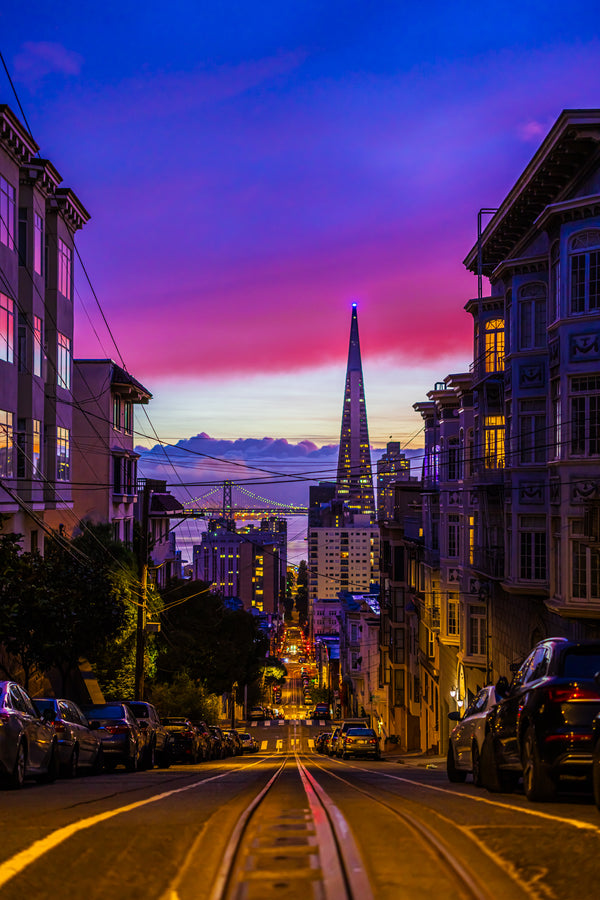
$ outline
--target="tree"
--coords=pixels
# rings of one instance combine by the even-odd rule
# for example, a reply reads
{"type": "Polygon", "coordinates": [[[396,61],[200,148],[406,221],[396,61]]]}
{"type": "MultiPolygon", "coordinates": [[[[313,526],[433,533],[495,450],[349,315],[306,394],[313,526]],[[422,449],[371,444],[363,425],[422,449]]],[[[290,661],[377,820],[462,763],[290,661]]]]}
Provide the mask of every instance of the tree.
{"type": "Polygon", "coordinates": [[[0,662],[0,666],[7,678],[17,678],[17,673],[13,661],[20,668],[25,687],[28,687],[31,673],[40,663],[37,628],[38,618],[39,591],[43,581],[41,570],[42,559],[38,554],[20,553],[20,544],[23,535],[11,533],[0,536],[0,643],[5,648],[6,654],[0,662]]]}
{"type": "Polygon", "coordinates": [[[289,567],[286,573],[286,591],[284,605],[284,617],[286,621],[291,621],[293,612],[294,602],[294,595],[296,587],[296,574],[293,568],[289,567]]]}
{"type": "Polygon", "coordinates": [[[163,593],[164,611],[162,618],[162,628],[158,641],[157,680],[171,681],[181,673],[187,673],[191,679],[202,683],[210,693],[230,692],[234,683],[240,685],[250,685],[259,680],[261,663],[268,649],[268,639],[258,628],[254,616],[244,610],[232,610],[225,607],[219,595],[211,593],[207,584],[197,581],[176,584],[163,593]]]}

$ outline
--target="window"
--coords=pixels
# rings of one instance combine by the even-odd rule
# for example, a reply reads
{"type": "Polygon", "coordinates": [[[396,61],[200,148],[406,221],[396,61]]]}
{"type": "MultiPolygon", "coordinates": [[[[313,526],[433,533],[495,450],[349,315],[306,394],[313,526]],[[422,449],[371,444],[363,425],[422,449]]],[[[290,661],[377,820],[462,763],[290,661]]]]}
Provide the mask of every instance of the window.
{"type": "Polygon", "coordinates": [[[33,418],[32,423],[32,452],[31,456],[32,470],[32,475],[33,477],[41,475],[41,421],[33,418]]]}
{"type": "Polygon", "coordinates": [[[0,291],[0,360],[12,363],[14,359],[14,301],[0,291]]]}
{"type": "Polygon", "coordinates": [[[27,264],[27,234],[28,212],[27,208],[21,207],[19,209],[18,236],[18,263],[20,267],[25,267],[27,264]]]}
{"type": "Polygon", "coordinates": [[[520,528],[519,537],[519,551],[520,579],[527,581],[545,581],[547,577],[547,551],[546,522],[545,516],[531,515],[521,515],[519,519],[520,528]]]}
{"type": "Polygon", "coordinates": [[[530,284],[520,289],[519,294],[519,350],[544,348],[546,342],[546,298],[544,285],[538,284],[530,284]]]}
{"type": "Polygon", "coordinates": [[[0,410],[0,477],[4,477],[9,478],[13,477],[13,415],[11,412],[0,410]]]}
{"type": "Polygon", "coordinates": [[[458,515],[454,514],[450,514],[448,517],[448,557],[454,558],[459,556],[460,552],[460,519],[458,515]]]}
{"type": "Polygon", "coordinates": [[[575,376],[571,378],[570,386],[571,392],[571,446],[570,450],[572,455],[600,455],[600,376],[591,375],[589,376],[575,376]]]}
{"type": "Polygon", "coordinates": [[[132,405],[131,401],[125,401],[123,404],[123,426],[125,433],[130,434],[132,433],[132,405]]]}
{"type": "Polygon", "coordinates": [[[33,264],[34,272],[39,275],[43,275],[44,245],[44,236],[43,219],[38,213],[34,212],[34,243],[33,247],[34,251],[33,260],[33,264]]]}
{"type": "Polygon", "coordinates": [[[26,317],[20,313],[18,314],[17,337],[17,349],[18,371],[21,373],[26,372],[28,368],[27,363],[27,324],[26,317]]]}
{"type": "Polygon", "coordinates": [[[71,386],[71,339],[59,332],[57,342],[58,346],[57,355],[57,382],[59,386],[69,390],[71,386]]]}
{"type": "Polygon", "coordinates": [[[551,253],[550,286],[551,310],[554,320],[559,319],[560,315],[560,246],[558,241],[552,246],[551,253]]]}
{"type": "Polygon", "coordinates": [[[449,438],[448,447],[448,472],[447,474],[448,480],[457,480],[459,477],[459,450],[458,437],[449,438]]]}
{"type": "Polygon", "coordinates": [[[33,316],[33,323],[34,338],[33,347],[33,375],[41,378],[42,372],[43,348],[43,338],[42,319],[37,316],[33,316]]]}
{"type": "Polygon", "coordinates": [[[15,188],[0,174],[0,242],[13,251],[15,248],[15,188]]]}
{"type": "Polygon", "coordinates": [[[486,654],[486,611],[484,606],[469,606],[469,618],[468,651],[469,655],[480,656],[486,654]]]}
{"type": "Polygon", "coordinates": [[[70,478],[70,434],[68,429],[57,426],[56,443],[56,448],[57,466],[56,477],[58,481],[68,481],[70,478]]]}
{"type": "Polygon", "coordinates": [[[449,593],[447,600],[447,631],[448,635],[457,636],[459,635],[459,595],[455,593],[449,593]]]}
{"type": "Polygon", "coordinates": [[[121,426],[121,399],[118,395],[114,395],[113,398],[112,408],[113,410],[113,426],[116,430],[120,430],[121,426]]]}
{"type": "Polygon", "coordinates": [[[58,241],[58,289],[68,301],[72,298],[72,251],[64,241],[59,238],[58,241]]]}
{"type": "Polygon", "coordinates": [[[122,494],[122,461],[121,457],[113,457],[113,491],[118,494],[122,494]]]}
{"type": "Polygon", "coordinates": [[[504,320],[500,318],[490,320],[485,323],[485,372],[498,372],[504,370],[504,320]]]}
{"type": "Polygon", "coordinates": [[[485,468],[504,468],[505,461],[504,450],[504,431],[505,425],[503,416],[486,416],[484,420],[484,462],[485,468]]]}
{"type": "Polygon", "coordinates": [[[574,599],[595,600],[600,600],[600,552],[597,548],[591,547],[582,540],[577,539],[583,532],[583,520],[573,520],[571,524],[571,532],[574,537],[572,541],[572,595],[574,599]]]}
{"type": "Polygon", "coordinates": [[[523,400],[519,401],[520,417],[520,460],[521,464],[545,462],[546,456],[546,431],[545,398],[523,400]]]}
{"type": "Polygon", "coordinates": [[[557,379],[553,381],[551,389],[552,399],[552,409],[553,423],[552,421],[553,434],[552,438],[553,442],[553,455],[554,459],[558,459],[562,458],[562,418],[561,395],[560,381],[557,379]]]}
{"type": "Polygon", "coordinates": [[[570,292],[570,315],[578,315],[596,311],[600,308],[600,230],[590,230],[577,234],[572,238],[570,247],[571,253],[571,260],[570,273],[571,277],[570,292]]]}

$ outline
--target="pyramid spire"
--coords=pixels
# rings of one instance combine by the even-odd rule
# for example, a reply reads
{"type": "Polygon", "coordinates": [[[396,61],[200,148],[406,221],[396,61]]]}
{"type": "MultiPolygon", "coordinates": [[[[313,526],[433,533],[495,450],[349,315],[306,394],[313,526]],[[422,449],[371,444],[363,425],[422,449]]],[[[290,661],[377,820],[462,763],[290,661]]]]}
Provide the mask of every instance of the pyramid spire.
{"type": "Polygon", "coordinates": [[[364,385],[361,360],[357,313],[357,304],[353,303],[352,310],[350,336],[340,440],[336,489],[336,496],[344,501],[352,512],[368,514],[373,521],[375,515],[374,498],[364,385]]]}

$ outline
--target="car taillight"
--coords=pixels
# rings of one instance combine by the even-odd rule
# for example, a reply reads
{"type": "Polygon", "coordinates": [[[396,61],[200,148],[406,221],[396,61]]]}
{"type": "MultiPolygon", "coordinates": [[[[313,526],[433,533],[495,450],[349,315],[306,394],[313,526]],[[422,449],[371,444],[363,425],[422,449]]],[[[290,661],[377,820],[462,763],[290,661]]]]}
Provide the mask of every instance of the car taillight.
{"type": "Polygon", "coordinates": [[[348,737],[345,739],[346,743],[352,743],[354,740],[354,738],[350,737],[348,737]]]}
{"type": "Polygon", "coordinates": [[[549,688],[548,693],[548,699],[550,702],[561,703],[576,701],[600,701],[600,693],[591,685],[586,685],[572,684],[570,685],[556,685],[549,688]]]}
{"type": "Polygon", "coordinates": [[[186,730],[182,732],[182,736],[188,737],[192,737],[194,736],[194,732],[190,730],[186,730]]]}
{"type": "Polygon", "coordinates": [[[369,739],[369,743],[375,744],[376,743],[377,743],[376,739],[369,739]]]}
{"type": "Polygon", "coordinates": [[[104,729],[107,733],[112,735],[129,733],[129,729],[127,725],[118,724],[120,725],[110,725],[104,726],[104,729]]]}
{"type": "Polygon", "coordinates": [[[63,733],[67,731],[67,727],[65,723],[64,722],[59,720],[55,720],[54,723],[54,730],[58,733],[63,733]]]}

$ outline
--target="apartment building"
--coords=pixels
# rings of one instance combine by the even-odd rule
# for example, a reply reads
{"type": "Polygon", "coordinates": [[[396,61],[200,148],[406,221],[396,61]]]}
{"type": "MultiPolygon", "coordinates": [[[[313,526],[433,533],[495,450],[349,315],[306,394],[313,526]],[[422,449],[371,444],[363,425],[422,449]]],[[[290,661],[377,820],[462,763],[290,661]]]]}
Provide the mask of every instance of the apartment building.
{"type": "Polygon", "coordinates": [[[309,601],[311,608],[316,599],[337,598],[339,591],[368,592],[372,584],[379,582],[379,530],[377,525],[371,524],[370,514],[354,514],[353,520],[337,527],[321,526],[310,527],[308,537],[309,601]]]}
{"type": "Polygon", "coordinates": [[[89,215],[72,189],[61,186],[62,178],[51,162],[38,156],[38,146],[8,106],[0,104],[0,513],[8,518],[5,529],[23,534],[23,550],[43,550],[44,535],[52,529],[70,531],[74,523],[72,481],[73,424],[72,367],[73,327],[73,262],[76,232],[89,220],[89,215]]]}
{"type": "MultiPolygon", "coordinates": [[[[552,635],[597,639],[600,625],[600,110],[565,110],[466,256],[465,266],[478,276],[478,295],[464,306],[473,321],[473,359],[467,372],[448,376],[414,407],[424,420],[425,436],[422,499],[422,534],[418,540],[408,540],[401,514],[384,535],[383,561],[389,584],[405,592],[403,608],[390,612],[389,632],[415,611],[418,627],[419,748],[446,751],[448,730],[447,713],[463,706],[483,684],[507,675],[539,639],[552,635]],[[404,554],[402,571],[395,571],[389,556],[398,549],[404,554]],[[490,296],[483,296],[483,276],[489,277],[490,296]]],[[[382,623],[382,679],[392,672],[382,623]]],[[[395,717],[396,727],[408,727],[410,704],[406,697],[404,710],[395,717]]]]}
{"type": "Polygon", "coordinates": [[[137,465],[139,454],[134,451],[134,411],[136,405],[147,404],[153,395],[120,366],[111,360],[77,359],[74,364],[73,387],[74,400],[73,423],[77,441],[73,451],[73,478],[77,486],[73,509],[78,521],[111,524],[113,537],[131,546],[138,494],[137,465]]]}

